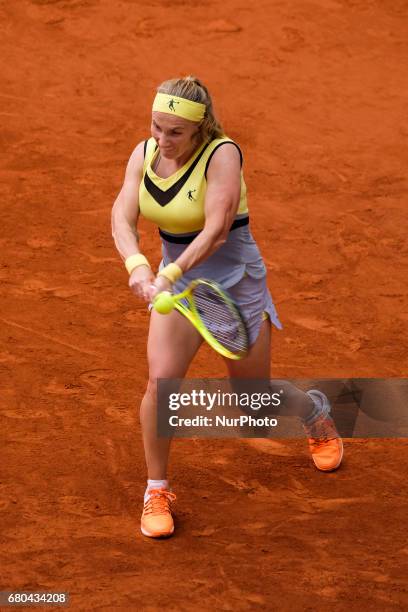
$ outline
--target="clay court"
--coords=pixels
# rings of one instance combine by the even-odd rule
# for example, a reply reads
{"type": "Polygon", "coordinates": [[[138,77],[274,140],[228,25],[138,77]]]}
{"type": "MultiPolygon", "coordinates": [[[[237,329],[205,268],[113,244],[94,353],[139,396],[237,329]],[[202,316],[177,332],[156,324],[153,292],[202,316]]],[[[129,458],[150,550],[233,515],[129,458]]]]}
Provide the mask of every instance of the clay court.
{"type": "MultiPolygon", "coordinates": [[[[166,542],[142,538],[139,526],[145,471],[138,412],[147,376],[145,352],[149,314],[128,288],[128,276],[111,238],[110,211],[121,185],[127,160],[136,144],[149,136],[151,104],[156,86],[166,78],[196,73],[208,86],[227,134],[242,146],[252,229],[267,264],[269,283],[284,329],[273,333],[272,365],[274,377],[407,377],[407,106],[408,3],[404,0],[207,1],[204,5],[186,0],[141,2],[128,0],[4,0],[0,1],[2,70],[1,105],[1,345],[0,349],[2,444],[1,479],[1,590],[69,591],[72,610],[294,610],[298,611],[397,610],[408,607],[406,529],[408,448],[406,439],[345,439],[345,459],[339,471],[327,475],[313,468],[305,439],[176,440],[172,452],[171,480],[178,497],[176,535],[166,542]]],[[[225,376],[221,359],[203,346],[188,375],[203,377],[225,376]]],[[[156,266],[160,260],[158,231],[141,221],[143,252],[156,266]]]]}

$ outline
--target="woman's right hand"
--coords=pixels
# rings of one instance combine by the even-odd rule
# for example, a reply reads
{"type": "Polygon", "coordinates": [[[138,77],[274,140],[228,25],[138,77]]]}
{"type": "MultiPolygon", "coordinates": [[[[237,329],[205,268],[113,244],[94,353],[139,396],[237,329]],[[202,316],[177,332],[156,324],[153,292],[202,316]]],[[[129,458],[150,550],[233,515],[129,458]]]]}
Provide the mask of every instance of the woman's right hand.
{"type": "Polygon", "coordinates": [[[129,278],[129,286],[133,293],[137,296],[146,300],[146,301],[150,301],[151,286],[155,280],[155,276],[152,271],[150,267],[146,265],[140,265],[135,268],[132,272],[129,278]]]}

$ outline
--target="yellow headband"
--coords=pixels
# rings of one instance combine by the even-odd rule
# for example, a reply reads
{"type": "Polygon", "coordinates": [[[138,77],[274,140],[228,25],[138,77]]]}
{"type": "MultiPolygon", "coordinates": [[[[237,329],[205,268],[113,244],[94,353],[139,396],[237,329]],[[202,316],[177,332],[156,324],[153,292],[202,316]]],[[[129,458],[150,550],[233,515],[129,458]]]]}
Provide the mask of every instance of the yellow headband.
{"type": "Polygon", "coordinates": [[[205,104],[200,103],[188,100],[187,99],[162,93],[157,93],[153,103],[153,111],[155,111],[167,113],[182,117],[191,121],[198,122],[204,118],[206,108],[205,104]]]}

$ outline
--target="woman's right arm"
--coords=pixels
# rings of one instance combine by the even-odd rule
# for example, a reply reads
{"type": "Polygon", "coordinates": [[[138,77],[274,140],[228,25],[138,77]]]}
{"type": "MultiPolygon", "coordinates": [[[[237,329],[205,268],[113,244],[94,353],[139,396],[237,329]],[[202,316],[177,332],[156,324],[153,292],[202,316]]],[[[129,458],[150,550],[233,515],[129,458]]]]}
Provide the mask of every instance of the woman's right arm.
{"type": "MultiPolygon", "coordinates": [[[[112,234],[116,247],[123,261],[132,255],[140,253],[138,241],[137,224],[139,213],[139,187],[143,172],[144,154],[144,142],[140,142],[135,148],[129,160],[126,170],[123,186],[113,205],[111,216],[112,234]]],[[[154,276],[150,267],[146,265],[140,265],[130,274],[129,285],[135,294],[149,299],[149,288],[154,280],[154,276]]]]}
{"type": "Polygon", "coordinates": [[[139,253],[138,240],[138,235],[136,230],[139,213],[139,187],[142,174],[144,156],[143,153],[144,143],[140,142],[135,148],[128,162],[124,180],[121,190],[114,203],[111,216],[112,230],[112,235],[117,249],[123,261],[133,254],[139,253]]]}

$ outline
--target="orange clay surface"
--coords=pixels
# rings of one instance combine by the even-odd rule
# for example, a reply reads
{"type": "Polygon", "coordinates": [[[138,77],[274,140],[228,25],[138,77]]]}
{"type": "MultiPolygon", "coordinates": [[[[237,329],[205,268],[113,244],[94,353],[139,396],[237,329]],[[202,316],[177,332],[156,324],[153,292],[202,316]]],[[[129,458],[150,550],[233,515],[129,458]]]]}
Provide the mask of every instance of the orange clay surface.
{"type": "MultiPolygon", "coordinates": [[[[147,377],[145,348],[149,317],[145,306],[128,289],[127,274],[112,242],[109,211],[121,185],[127,160],[136,143],[149,136],[149,114],[155,86],[167,77],[193,73],[207,82],[228,135],[243,147],[252,229],[267,263],[270,287],[285,330],[273,332],[273,375],[277,377],[407,377],[407,155],[408,121],[406,112],[408,33],[406,0],[226,0],[222,2],[91,0],[1,0],[1,167],[0,304],[1,432],[1,589],[70,591],[73,610],[373,610],[398,610],[407,606],[406,476],[408,465],[406,440],[346,439],[344,463],[338,472],[324,475],[313,468],[305,440],[178,440],[172,449],[171,480],[178,499],[176,536],[164,542],[142,538],[139,527],[145,472],[138,412],[147,377]]],[[[225,376],[220,359],[204,346],[190,369],[191,376],[225,376]]],[[[160,260],[157,230],[141,223],[142,249],[156,266],[160,260]]]]}

